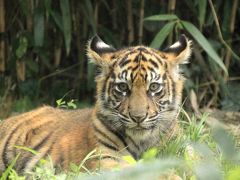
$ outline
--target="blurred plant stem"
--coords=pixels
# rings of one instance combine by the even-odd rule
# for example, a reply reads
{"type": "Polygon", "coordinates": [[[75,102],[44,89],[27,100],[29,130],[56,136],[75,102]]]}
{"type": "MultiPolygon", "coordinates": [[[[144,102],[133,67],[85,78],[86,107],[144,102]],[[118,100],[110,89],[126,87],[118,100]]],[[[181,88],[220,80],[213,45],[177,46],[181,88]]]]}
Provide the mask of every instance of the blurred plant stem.
{"type": "Polygon", "coordinates": [[[139,21],[139,26],[138,39],[138,43],[141,44],[142,44],[143,32],[143,22],[144,14],[145,0],[141,0],[140,11],[140,13],[139,18],[140,16],[139,21]]]}
{"type": "Polygon", "coordinates": [[[127,22],[128,38],[128,45],[131,45],[133,43],[134,39],[134,30],[133,19],[132,4],[132,0],[126,0],[127,6],[127,22]]]}
{"type": "MultiPolygon", "coordinates": [[[[227,44],[222,35],[221,29],[219,23],[218,19],[214,6],[212,2],[212,0],[208,0],[210,6],[214,19],[216,25],[217,31],[219,38],[220,42],[226,47],[228,51],[230,51],[233,56],[238,60],[240,61],[240,57],[234,53],[230,46],[227,44]]],[[[234,0],[237,2],[235,2],[237,5],[238,1],[239,0],[234,0]]],[[[237,9],[237,6],[236,7],[237,9]]]]}
{"type": "MultiPolygon", "coordinates": [[[[229,41],[229,47],[231,48],[232,40],[232,35],[234,31],[235,26],[236,18],[238,3],[239,0],[234,0],[232,6],[231,16],[229,17],[231,17],[230,22],[229,31],[230,33],[228,41],[229,41]]],[[[225,65],[228,70],[229,68],[229,67],[232,55],[231,49],[229,49],[228,47],[227,50],[225,57],[225,65]]],[[[224,81],[226,82],[228,79],[228,77],[225,73],[224,75],[224,81]]]]}
{"type": "Polygon", "coordinates": [[[5,43],[4,39],[5,25],[5,8],[4,1],[6,0],[0,0],[0,34],[1,32],[0,37],[0,72],[4,72],[5,70],[5,43]]]}

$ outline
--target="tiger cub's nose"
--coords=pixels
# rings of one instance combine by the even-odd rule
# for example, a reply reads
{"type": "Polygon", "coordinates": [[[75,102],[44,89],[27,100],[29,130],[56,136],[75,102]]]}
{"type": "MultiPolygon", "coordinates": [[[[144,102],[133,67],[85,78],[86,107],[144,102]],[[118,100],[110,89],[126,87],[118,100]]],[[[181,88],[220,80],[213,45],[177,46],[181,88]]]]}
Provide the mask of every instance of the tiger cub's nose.
{"type": "Polygon", "coordinates": [[[135,114],[137,115],[129,113],[129,115],[134,122],[139,123],[143,122],[146,118],[147,117],[147,113],[145,114],[135,114]]]}

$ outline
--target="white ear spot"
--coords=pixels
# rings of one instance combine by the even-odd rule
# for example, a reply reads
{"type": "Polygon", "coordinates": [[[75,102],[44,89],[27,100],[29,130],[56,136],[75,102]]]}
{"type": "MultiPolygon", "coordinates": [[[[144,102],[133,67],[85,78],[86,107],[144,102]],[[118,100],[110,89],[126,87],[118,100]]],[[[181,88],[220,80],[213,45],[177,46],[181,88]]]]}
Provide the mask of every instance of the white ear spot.
{"type": "Polygon", "coordinates": [[[169,48],[177,48],[181,45],[179,41],[177,41],[177,42],[170,46],[169,48]]]}
{"type": "Polygon", "coordinates": [[[96,44],[96,47],[100,49],[103,48],[109,48],[111,47],[102,41],[98,41],[96,44]]]}

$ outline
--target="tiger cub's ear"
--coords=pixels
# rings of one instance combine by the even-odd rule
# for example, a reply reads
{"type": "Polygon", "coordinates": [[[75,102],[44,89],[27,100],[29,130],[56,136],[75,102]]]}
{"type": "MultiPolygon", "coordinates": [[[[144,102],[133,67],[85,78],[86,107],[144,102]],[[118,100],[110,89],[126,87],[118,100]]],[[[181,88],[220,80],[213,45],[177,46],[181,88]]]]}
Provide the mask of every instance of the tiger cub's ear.
{"type": "Polygon", "coordinates": [[[112,54],[116,51],[113,47],[103,42],[98,35],[95,35],[89,42],[87,46],[87,55],[92,62],[98,66],[108,66],[110,64],[111,58],[110,58],[112,54]]]}
{"type": "Polygon", "coordinates": [[[187,63],[192,51],[191,46],[192,42],[190,40],[189,41],[185,35],[181,35],[179,39],[179,40],[169,47],[164,50],[163,51],[164,55],[167,59],[173,66],[175,65],[187,63]]]}

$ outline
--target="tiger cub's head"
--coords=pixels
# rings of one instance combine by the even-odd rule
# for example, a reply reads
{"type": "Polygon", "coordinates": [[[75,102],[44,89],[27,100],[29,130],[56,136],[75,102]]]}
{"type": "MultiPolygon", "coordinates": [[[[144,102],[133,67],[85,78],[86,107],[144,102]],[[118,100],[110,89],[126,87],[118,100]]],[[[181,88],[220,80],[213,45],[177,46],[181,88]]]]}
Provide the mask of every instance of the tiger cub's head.
{"type": "Polygon", "coordinates": [[[93,63],[98,67],[98,75],[96,76],[97,88],[97,112],[103,117],[106,124],[116,130],[132,132],[139,132],[143,133],[150,130],[158,129],[161,131],[166,131],[167,129],[176,118],[180,106],[184,79],[179,70],[179,64],[186,63],[191,53],[191,42],[182,34],[177,42],[163,51],[156,50],[145,46],[138,46],[121,49],[118,50],[109,45],[105,44],[98,36],[93,37],[88,44],[88,56],[93,63]]]}

